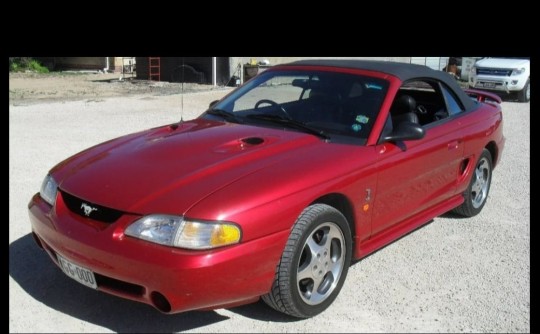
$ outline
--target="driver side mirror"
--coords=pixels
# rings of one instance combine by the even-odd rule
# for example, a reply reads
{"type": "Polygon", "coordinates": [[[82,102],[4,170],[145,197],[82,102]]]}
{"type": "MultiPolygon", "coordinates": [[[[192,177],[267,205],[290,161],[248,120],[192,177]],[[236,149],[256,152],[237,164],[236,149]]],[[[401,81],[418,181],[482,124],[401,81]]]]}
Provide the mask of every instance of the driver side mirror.
{"type": "Polygon", "coordinates": [[[219,100],[215,100],[211,102],[210,101],[209,108],[210,109],[212,109],[213,106],[219,102],[219,100]]]}
{"type": "Polygon", "coordinates": [[[405,121],[407,122],[402,122],[398,124],[397,128],[393,130],[393,131],[383,138],[383,142],[410,140],[414,140],[421,139],[425,136],[425,132],[423,128],[419,124],[411,122],[405,121]]]}

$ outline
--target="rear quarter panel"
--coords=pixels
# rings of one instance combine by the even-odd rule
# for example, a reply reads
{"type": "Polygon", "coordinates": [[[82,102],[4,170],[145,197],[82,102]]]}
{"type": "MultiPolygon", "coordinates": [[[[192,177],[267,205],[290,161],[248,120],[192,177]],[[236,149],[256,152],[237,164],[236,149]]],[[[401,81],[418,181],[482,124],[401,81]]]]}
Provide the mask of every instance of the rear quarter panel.
{"type": "MultiPolygon", "coordinates": [[[[503,133],[503,118],[501,106],[500,104],[481,103],[477,109],[465,113],[460,118],[464,142],[464,159],[470,159],[474,165],[477,161],[484,148],[491,146],[494,150],[495,156],[492,157],[494,166],[496,166],[500,158],[505,139],[503,133]]],[[[472,174],[469,174],[458,186],[458,192],[464,191],[469,183],[472,174]]]]}

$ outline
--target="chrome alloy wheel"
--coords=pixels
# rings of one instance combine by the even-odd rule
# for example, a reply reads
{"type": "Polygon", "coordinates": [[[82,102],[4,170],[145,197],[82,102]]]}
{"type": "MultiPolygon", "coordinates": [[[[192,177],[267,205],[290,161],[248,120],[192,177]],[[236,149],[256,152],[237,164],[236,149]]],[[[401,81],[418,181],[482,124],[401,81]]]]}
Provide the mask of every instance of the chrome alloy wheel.
{"type": "Polygon", "coordinates": [[[346,257],[345,239],[339,227],[334,223],[330,222],[326,222],[317,227],[306,240],[303,246],[297,272],[297,287],[302,300],[309,305],[316,305],[321,303],[327,299],[332,293],[336,287],[344,268],[344,260],[346,257]]]}
{"type": "Polygon", "coordinates": [[[473,176],[474,180],[471,189],[471,198],[472,204],[474,208],[479,208],[483,203],[487,197],[490,181],[491,174],[490,165],[486,158],[484,156],[478,163],[473,176]]]}

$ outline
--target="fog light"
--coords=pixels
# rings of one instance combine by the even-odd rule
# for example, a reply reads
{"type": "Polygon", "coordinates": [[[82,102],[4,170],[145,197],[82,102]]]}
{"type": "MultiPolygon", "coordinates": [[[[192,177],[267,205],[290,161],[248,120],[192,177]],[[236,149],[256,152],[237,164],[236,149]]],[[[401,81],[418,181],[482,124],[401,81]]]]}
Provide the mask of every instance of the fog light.
{"type": "Polygon", "coordinates": [[[512,85],[516,85],[518,82],[518,80],[512,80],[511,83],[512,85]]]}

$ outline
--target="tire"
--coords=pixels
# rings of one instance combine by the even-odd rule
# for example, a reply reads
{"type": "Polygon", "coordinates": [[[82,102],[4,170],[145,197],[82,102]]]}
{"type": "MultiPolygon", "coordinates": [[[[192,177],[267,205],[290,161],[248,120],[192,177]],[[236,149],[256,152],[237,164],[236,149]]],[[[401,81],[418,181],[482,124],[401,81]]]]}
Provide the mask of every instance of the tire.
{"type": "Polygon", "coordinates": [[[328,308],[338,295],[346,278],[351,261],[352,249],[352,242],[351,231],[347,221],[343,214],[331,206],[323,204],[315,204],[304,209],[294,225],[279,263],[276,269],[275,277],[271,291],[267,295],[261,296],[264,302],[276,310],[291,316],[301,318],[308,318],[316,315],[328,308]]]}
{"type": "Polygon", "coordinates": [[[467,217],[471,217],[480,213],[486,202],[489,193],[492,174],[492,158],[490,152],[486,149],[484,149],[477,162],[469,185],[463,195],[464,197],[464,202],[458,207],[453,210],[457,214],[467,217]]]}
{"type": "Polygon", "coordinates": [[[530,101],[530,78],[529,78],[526,83],[523,89],[522,90],[518,92],[518,98],[519,102],[526,102],[530,101]]]}

